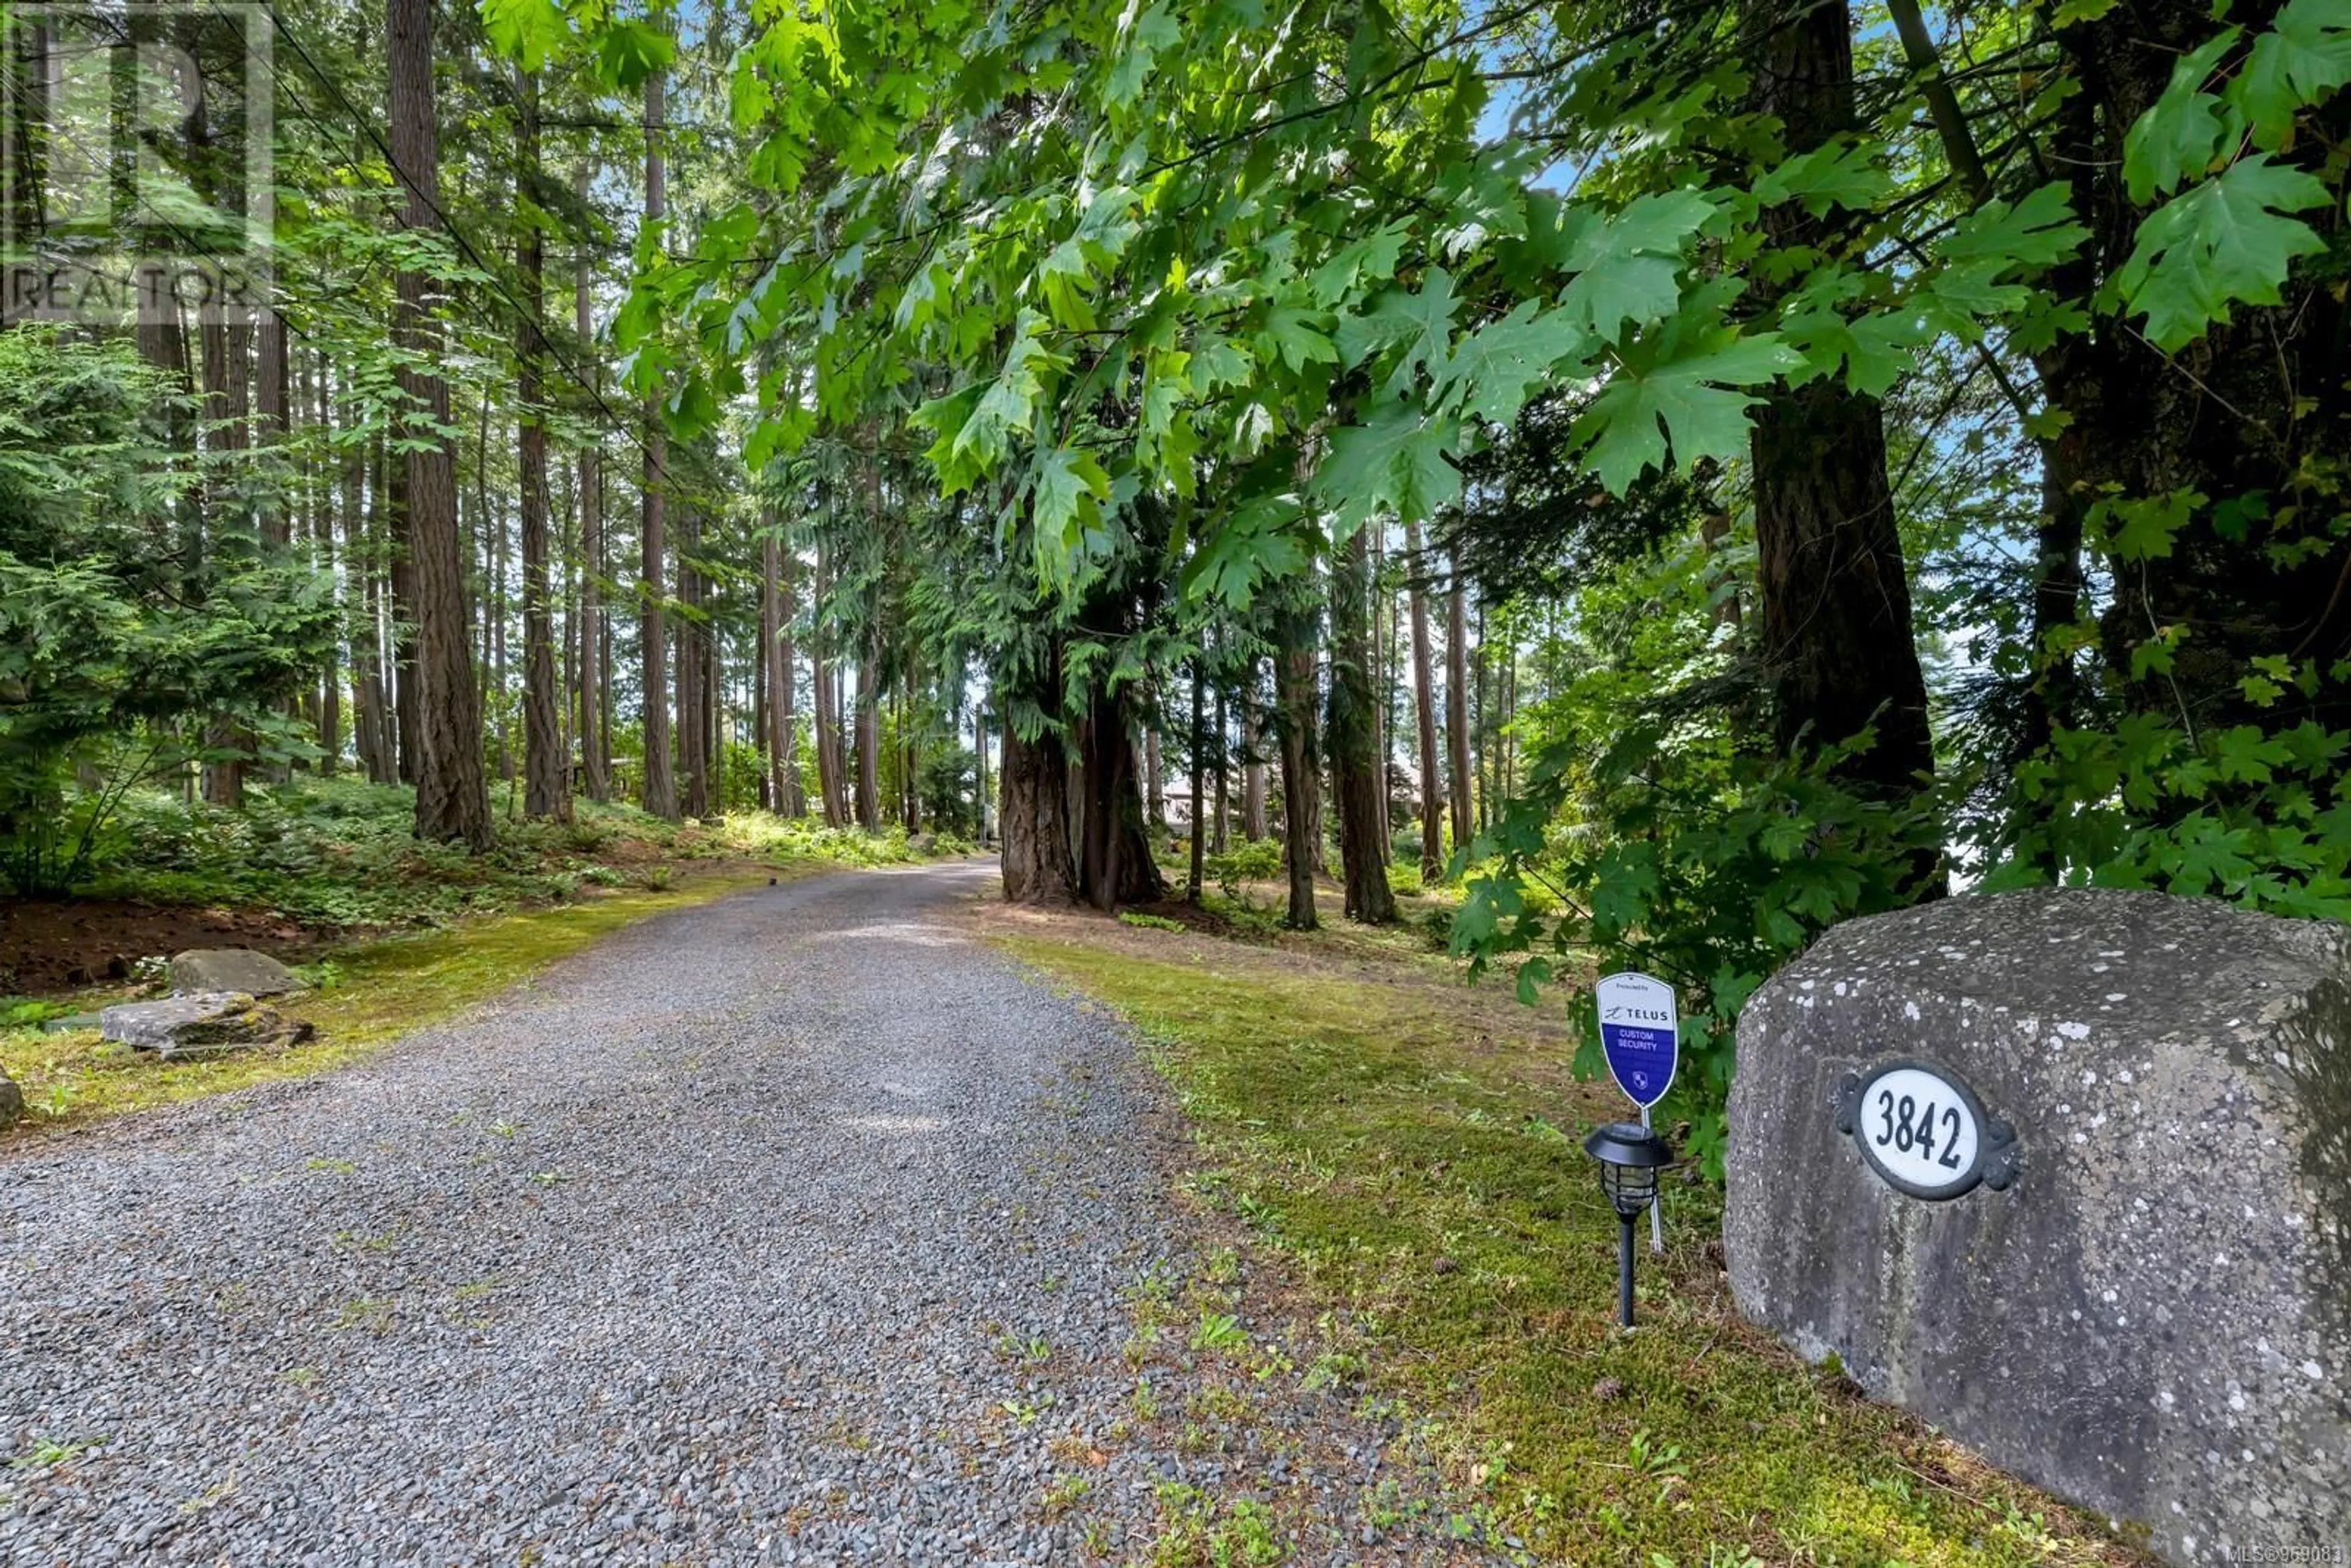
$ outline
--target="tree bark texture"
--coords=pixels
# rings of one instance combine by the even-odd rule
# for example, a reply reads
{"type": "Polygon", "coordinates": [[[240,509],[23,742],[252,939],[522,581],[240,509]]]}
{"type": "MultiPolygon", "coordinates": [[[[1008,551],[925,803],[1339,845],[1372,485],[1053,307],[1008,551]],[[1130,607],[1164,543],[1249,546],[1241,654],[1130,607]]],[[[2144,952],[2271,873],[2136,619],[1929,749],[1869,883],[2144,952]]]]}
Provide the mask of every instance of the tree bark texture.
{"type": "Polygon", "coordinates": [[[1268,758],[1270,744],[1255,660],[1251,660],[1247,667],[1241,700],[1242,743],[1244,747],[1242,806],[1242,831],[1247,838],[1258,841],[1270,837],[1268,818],[1268,758]]]}
{"type": "Polygon", "coordinates": [[[768,763],[773,809],[782,815],[799,816],[805,810],[797,762],[797,721],[794,689],[794,662],[789,628],[794,614],[787,549],[780,536],[780,526],[771,518],[762,540],[762,650],[767,676],[768,763]]]}
{"type": "Polygon", "coordinates": [[[1081,897],[1094,908],[1110,912],[1126,904],[1156,902],[1165,892],[1143,819],[1144,809],[1131,718],[1122,695],[1098,686],[1092,694],[1090,709],[1079,727],[1080,776],[1084,795],[1079,838],[1078,890],[1081,897]]]}
{"type": "Polygon", "coordinates": [[[698,820],[710,814],[710,762],[705,716],[707,627],[703,616],[702,580],[699,566],[701,513],[695,507],[680,507],[676,577],[680,612],[674,622],[677,779],[680,814],[698,820]]]}
{"type": "MultiPolygon", "coordinates": [[[[561,732],[562,695],[557,685],[549,563],[548,434],[542,409],[544,246],[539,228],[526,223],[517,248],[524,319],[517,348],[517,401],[520,406],[520,512],[524,626],[525,813],[531,819],[567,820],[570,817],[569,779],[561,732]]],[[[538,90],[536,74],[525,73],[521,89],[523,165],[527,178],[537,178],[538,90]]]]}
{"type": "Polygon", "coordinates": [[[1316,730],[1317,617],[1310,603],[1295,602],[1284,606],[1278,615],[1278,644],[1275,656],[1277,699],[1276,729],[1280,745],[1287,886],[1287,924],[1297,930],[1316,928],[1315,873],[1320,855],[1320,787],[1316,730]]]}
{"type": "Polygon", "coordinates": [[[1367,528],[1358,528],[1334,561],[1332,576],[1332,655],[1326,737],[1333,770],[1346,915],[1364,924],[1388,924],[1395,919],[1395,905],[1387,877],[1388,847],[1383,836],[1384,780],[1373,679],[1371,565],[1367,528]]]}
{"type": "Polygon", "coordinates": [[[1204,782],[1203,761],[1206,742],[1204,685],[1199,662],[1196,657],[1191,674],[1188,753],[1190,764],[1189,852],[1186,900],[1196,906],[1202,903],[1205,857],[1205,820],[1200,809],[1204,782]]]}
{"type": "Polygon", "coordinates": [[[1447,752],[1447,800],[1454,847],[1457,852],[1469,845],[1473,838],[1469,716],[1468,637],[1465,584],[1459,550],[1457,545],[1449,554],[1450,579],[1447,593],[1446,707],[1446,741],[1447,752]]]}
{"type": "Polygon", "coordinates": [[[855,804],[858,823],[868,831],[878,831],[881,825],[879,793],[879,704],[877,664],[870,650],[860,666],[858,692],[854,711],[856,767],[855,804]]]}
{"type": "Polygon", "coordinates": [[[1418,522],[1406,525],[1409,618],[1419,767],[1419,812],[1422,841],[1421,868],[1424,887],[1433,888],[1442,880],[1446,863],[1443,821],[1445,794],[1439,762],[1430,635],[1424,582],[1426,566],[1418,522]]]}
{"type": "MultiPolygon", "coordinates": [[[[591,442],[580,452],[578,472],[580,568],[578,680],[578,734],[582,790],[590,800],[602,804],[611,799],[607,716],[608,689],[602,680],[608,636],[603,599],[607,551],[601,452],[591,442]]],[[[590,262],[584,246],[574,263],[574,329],[581,345],[593,342],[590,262]]],[[[575,192],[585,204],[590,183],[590,168],[584,162],[578,172],[575,192]]],[[[591,349],[587,354],[591,377],[597,361],[591,349]]]]}
{"type": "Polygon", "coordinates": [[[1066,904],[1073,901],[1078,872],[1071,852],[1066,788],[1071,768],[1060,737],[1049,731],[1027,741],[1008,724],[1004,727],[999,812],[1000,862],[1004,896],[1009,903],[1045,905],[1066,904]]]}
{"type": "MultiPolygon", "coordinates": [[[[643,766],[641,803],[649,813],[674,821],[682,816],[673,766],[664,576],[669,478],[666,427],[656,398],[647,397],[643,405],[645,451],[641,523],[640,593],[643,766]]],[[[664,112],[664,79],[660,70],[647,77],[644,87],[646,137],[644,217],[649,227],[665,221],[665,165],[662,139],[664,112]]]]}
{"type": "MultiPolygon", "coordinates": [[[[1845,782],[1888,799],[1908,799],[1933,772],[1933,755],[1925,685],[1912,631],[1909,585],[1886,473],[1883,413],[1878,402],[1827,379],[1770,392],[1755,411],[1751,442],[1764,668],[1773,694],[1778,743],[1783,754],[1846,741],[1874,723],[1876,742],[1835,770],[1845,782]]],[[[1758,107],[1782,120],[1790,153],[1814,152],[1853,127],[1855,102],[1850,23],[1844,5],[1822,5],[1775,21],[1760,47],[1757,71],[1758,107]]],[[[1819,246],[1828,237],[1823,222],[1792,202],[1764,212],[1762,227],[1775,247],[1791,251],[1819,246]]]]}
{"type": "MultiPolygon", "coordinates": [[[[478,852],[489,848],[493,836],[482,758],[482,717],[474,672],[458,518],[454,454],[440,433],[451,423],[446,382],[430,369],[445,352],[428,300],[429,279],[421,271],[402,270],[396,277],[398,340],[416,360],[399,375],[407,405],[407,529],[416,595],[417,747],[415,830],[420,838],[460,841],[478,852]]],[[[416,232],[440,229],[431,0],[388,0],[388,52],[392,151],[396,174],[406,192],[402,225],[416,232]]]]}

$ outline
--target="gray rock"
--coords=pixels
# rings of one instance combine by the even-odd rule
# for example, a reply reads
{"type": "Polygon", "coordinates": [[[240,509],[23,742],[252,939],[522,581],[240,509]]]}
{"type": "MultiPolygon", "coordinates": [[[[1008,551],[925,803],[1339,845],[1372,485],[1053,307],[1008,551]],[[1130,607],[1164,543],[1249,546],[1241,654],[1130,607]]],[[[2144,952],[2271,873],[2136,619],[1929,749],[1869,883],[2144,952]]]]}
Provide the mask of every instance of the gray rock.
{"type": "Polygon", "coordinates": [[[5,1131],[13,1126],[22,1116],[25,1105],[22,1089],[4,1071],[0,1071],[0,1131],[5,1131]]]}
{"type": "Polygon", "coordinates": [[[99,1025],[105,1039],[158,1052],[164,1060],[183,1060],[265,1047],[280,1049],[309,1039],[313,1026],[288,1017],[244,992],[213,992],[167,998],[157,1001],[125,1004],[103,1009],[99,1025]]]}
{"type": "Polygon", "coordinates": [[[283,964],[266,954],[245,948],[189,950],[173,956],[169,966],[173,995],[240,992],[255,997],[278,996],[302,988],[302,982],[283,964]]]}
{"type": "Polygon", "coordinates": [[[1995,1463],[2147,1532],[2155,1549],[2179,1564],[2243,1561],[2292,1545],[2351,1542],[2351,930],[2139,892],[2046,890],[1949,901],[1839,926],[1751,999],[1741,1019],[1730,1114],[1725,1247],[1737,1304],[1816,1362],[1834,1354],[1868,1394],[1913,1409],[1995,1463]],[[1966,1082],[1990,1116],[2013,1124],[2022,1172],[2011,1185],[1933,1202],[1898,1193],[1836,1126],[1842,1083],[1896,1058],[1917,1058],[1966,1082]]]}

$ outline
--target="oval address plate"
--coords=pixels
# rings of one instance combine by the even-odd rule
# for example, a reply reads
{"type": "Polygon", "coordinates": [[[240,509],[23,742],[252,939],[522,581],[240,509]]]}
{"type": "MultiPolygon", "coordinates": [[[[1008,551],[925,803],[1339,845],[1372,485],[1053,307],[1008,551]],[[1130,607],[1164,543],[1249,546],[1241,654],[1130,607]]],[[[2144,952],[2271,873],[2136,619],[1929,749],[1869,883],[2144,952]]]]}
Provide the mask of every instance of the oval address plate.
{"type": "Polygon", "coordinates": [[[2013,1129],[2005,1122],[1990,1117],[1972,1090],[1951,1073],[1924,1061],[1898,1058],[1846,1076],[1839,1089],[1837,1129],[1853,1136],[1865,1162],[1890,1186],[1907,1196],[1928,1200],[1956,1199],[1981,1185],[2005,1190],[2022,1168],[2013,1129]]]}

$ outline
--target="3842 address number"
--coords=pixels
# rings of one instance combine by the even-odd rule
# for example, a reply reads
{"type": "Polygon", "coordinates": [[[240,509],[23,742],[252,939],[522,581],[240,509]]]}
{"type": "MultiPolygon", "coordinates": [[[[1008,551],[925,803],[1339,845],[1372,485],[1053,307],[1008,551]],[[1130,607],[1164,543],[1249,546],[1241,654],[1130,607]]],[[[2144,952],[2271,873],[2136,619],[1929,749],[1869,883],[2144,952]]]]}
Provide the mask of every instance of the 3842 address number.
{"type": "Polygon", "coordinates": [[[1955,1198],[1982,1184],[2003,1189],[2017,1172],[2013,1132],[2006,1124],[1990,1119],[1973,1092],[1959,1080],[1936,1068],[1917,1061],[1892,1061],[1846,1078],[1839,1100],[1839,1129],[1854,1136],[1865,1162],[1890,1185],[1908,1196],[1929,1199],[1955,1198]]]}

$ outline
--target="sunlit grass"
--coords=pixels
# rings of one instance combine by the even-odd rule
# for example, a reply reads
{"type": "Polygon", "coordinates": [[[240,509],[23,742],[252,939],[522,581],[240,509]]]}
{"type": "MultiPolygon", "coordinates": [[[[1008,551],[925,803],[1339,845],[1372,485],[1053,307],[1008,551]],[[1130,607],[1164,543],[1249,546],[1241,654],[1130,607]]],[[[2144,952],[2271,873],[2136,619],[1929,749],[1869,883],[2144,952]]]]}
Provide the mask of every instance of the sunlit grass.
{"type": "Polygon", "coordinates": [[[810,861],[783,869],[716,871],[664,891],[625,891],[553,907],[470,920],[442,930],[376,942],[335,953],[319,970],[333,977],[331,987],[284,1001],[284,1010],[315,1023],[316,1040],[281,1051],[254,1051],[167,1064],[150,1053],[103,1041],[95,1030],[0,1032],[0,1067],[18,1082],[27,1105],[19,1132],[82,1125],[115,1115],[332,1070],[361,1059],[404,1033],[447,1019],[628,925],[652,915],[711,901],[768,879],[830,869],[810,861]]]}
{"type": "Polygon", "coordinates": [[[1400,954],[1383,971],[1358,940],[1333,945],[1351,974],[1200,937],[1165,937],[1167,956],[1137,956],[1137,934],[1074,937],[1008,936],[1004,946],[1038,970],[1121,1009],[1140,1027],[1193,1124],[1203,1167],[1190,1182],[1292,1262],[1311,1303],[1365,1334],[1379,1377],[1435,1420],[1451,1468],[1497,1530],[1522,1536],[1552,1563],[1907,1563],[1915,1567],[2137,1562],[2099,1527],[1980,1464],[1900,1413],[1860,1400],[1839,1375],[1810,1368],[1737,1318],[1719,1269],[1719,1197],[1710,1186],[1669,1186],[1667,1258],[1642,1257],[1641,1328],[1627,1335],[1614,1324],[1616,1221],[1574,1136],[1614,1108],[1562,1073],[1559,1039],[1466,1026],[1461,998],[1400,954]]]}

